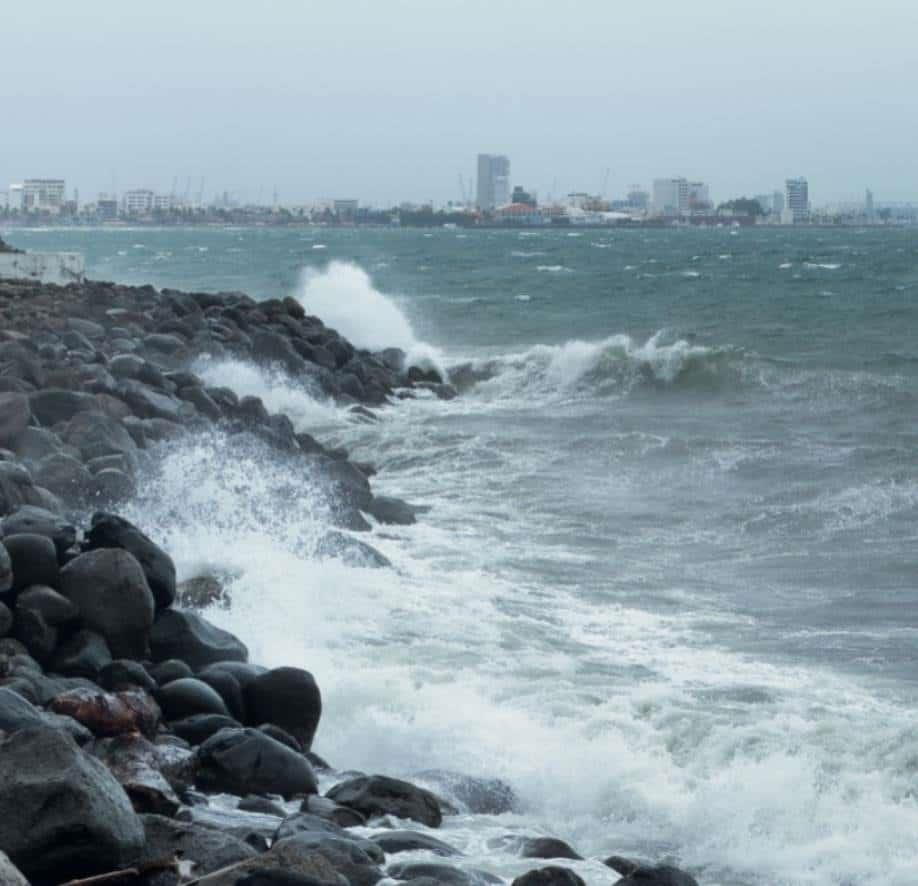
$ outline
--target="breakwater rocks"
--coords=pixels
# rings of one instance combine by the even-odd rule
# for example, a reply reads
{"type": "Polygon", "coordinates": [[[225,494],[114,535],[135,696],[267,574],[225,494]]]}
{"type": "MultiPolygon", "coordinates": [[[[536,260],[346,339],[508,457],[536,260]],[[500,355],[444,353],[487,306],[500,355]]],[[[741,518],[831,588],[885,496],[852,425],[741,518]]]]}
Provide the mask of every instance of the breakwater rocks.
{"type": "MultiPolygon", "coordinates": [[[[490,873],[485,859],[469,860],[448,836],[454,816],[513,817],[520,803],[512,787],[497,779],[439,770],[420,771],[408,781],[385,774],[355,772],[320,757],[323,697],[311,672],[297,667],[260,667],[240,639],[207,620],[207,606],[226,604],[219,582],[206,575],[181,583],[170,553],[116,511],[153,469],[161,442],[219,427],[232,439],[255,439],[299,470],[324,477],[330,502],[328,547],[360,553],[368,565],[386,566],[383,557],[346,531],[370,528],[369,519],[409,524],[417,511],[406,503],[373,494],[370,466],[353,463],[343,451],[329,449],[256,399],[206,385],[190,368],[201,355],[232,356],[275,366],[370,421],[374,410],[398,396],[454,394],[434,372],[405,366],[403,354],[359,351],[291,300],[256,303],[242,295],[191,294],[94,283],[62,287],[0,282],[0,883],[46,886],[71,882],[95,886],[370,886],[385,879],[417,885],[480,886],[511,881],[490,873]]],[[[517,832],[494,849],[519,859],[515,886],[580,886],[585,882],[571,867],[584,863],[576,850],[559,839],[517,832]]],[[[588,881],[648,886],[696,886],[684,871],[616,857],[588,862],[603,874],[588,881]]]]}

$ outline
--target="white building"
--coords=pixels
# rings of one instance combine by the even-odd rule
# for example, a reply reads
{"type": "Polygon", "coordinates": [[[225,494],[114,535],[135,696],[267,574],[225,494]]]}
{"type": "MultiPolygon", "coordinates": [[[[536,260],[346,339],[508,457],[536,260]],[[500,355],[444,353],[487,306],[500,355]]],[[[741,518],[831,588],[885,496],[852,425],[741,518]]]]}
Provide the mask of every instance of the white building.
{"type": "Polygon", "coordinates": [[[11,184],[8,189],[6,205],[10,211],[16,210],[21,211],[23,207],[23,184],[11,184]]]}
{"type": "Polygon", "coordinates": [[[785,188],[786,198],[786,211],[794,224],[809,220],[810,206],[808,195],[808,183],[806,178],[801,177],[793,179],[787,179],[785,188]]]}
{"type": "Polygon", "coordinates": [[[21,186],[22,190],[21,208],[26,211],[46,211],[54,213],[59,213],[65,201],[65,181],[61,179],[25,179],[21,186]]]}
{"type": "Polygon", "coordinates": [[[477,160],[477,207],[483,211],[492,211],[497,207],[510,203],[510,162],[508,157],[503,155],[479,154],[477,160]]]}
{"type": "Polygon", "coordinates": [[[150,213],[154,206],[155,195],[153,191],[144,189],[133,189],[125,192],[122,199],[123,210],[126,215],[145,215],[150,213]]]}
{"type": "Polygon", "coordinates": [[[652,204],[654,212],[667,216],[677,216],[688,212],[690,204],[690,184],[684,177],[655,179],[653,183],[653,199],[652,204]]]}

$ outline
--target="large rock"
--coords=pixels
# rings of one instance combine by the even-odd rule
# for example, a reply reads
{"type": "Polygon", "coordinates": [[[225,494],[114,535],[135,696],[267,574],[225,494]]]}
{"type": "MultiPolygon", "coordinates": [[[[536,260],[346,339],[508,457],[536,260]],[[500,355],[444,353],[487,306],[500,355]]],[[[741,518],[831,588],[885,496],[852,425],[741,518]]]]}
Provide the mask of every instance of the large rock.
{"type": "Polygon", "coordinates": [[[150,634],[152,657],[156,662],[174,658],[183,661],[196,670],[217,662],[230,661],[246,662],[249,653],[244,644],[231,634],[215,626],[195,613],[168,609],[159,613],[150,634]]]}
{"type": "Polygon", "coordinates": [[[304,832],[279,840],[277,845],[294,845],[302,852],[314,851],[327,858],[336,871],[344,875],[352,886],[373,886],[384,876],[377,864],[379,857],[375,858],[370,853],[377,851],[372,843],[368,847],[370,852],[360,844],[368,842],[319,832],[304,832]]]}
{"type": "Polygon", "coordinates": [[[20,730],[0,744],[0,847],[34,884],[57,883],[78,877],[86,877],[125,867],[137,859],[144,842],[143,828],[122,787],[102,763],[80,750],[72,739],[56,730],[39,727],[20,730]]]}
{"type": "Polygon", "coordinates": [[[6,548],[0,540],[0,593],[4,593],[12,588],[14,579],[12,569],[12,562],[9,554],[6,548]]]}
{"type": "Polygon", "coordinates": [[[425,770],[415,775],[433,788],[437,794],[453,801],[465,811],[475,814],[497,815],[518,810],[520,805],[519,799],[511,786],[501,779],[490,777],[477,777],[450,770],[425,770]]]}
{"type": "Polygon", "coordinates": [[[90,411],[97,408],[95,399],[92,395],[70,390],[49,388],[29,394],[29,404],[33,415],[42,426],[50,427],[60,423],[69,421],[80,412],[90,411]]]}
{"type": "Polygon", "coordinates": [[[142,659],[146,656],[150,631],[154,616],[154,599],[141,566],[133,555],[122,549],[99,549],[82,554],[67,564],[60,572],[60,592],[78,606],[84,625],[104,637],[113,655],[119,657],[142,659]]]}
{"type": "Polygon", "coordinates": [[[297,794],[311,794],[317,792],[317,782],[311,766],[303,756],[255,729],[223,729],[204,742],[197,750],[199,766],[198,784],[206,790],[223,791],[239,795],[272,793],[287,797],[297,794]]]}
{"type": "Polygon", "coordinates": [[[575,850],[562,840],[551,837],[534,837],[525,839],[522,843],[520,849],[520,854],[522,858],[543,859],[549,859],[558,858],[576,860],[583,859],[575,850]]]}
{"type": "Polygon", "coordinates": [[[147,814],[141,816],[145,833],[146,841],[141,862],[148,863],[171,859],[177,857],[191,864],[192,876],[201,876],[224,868],[257,855],[254,849],[235,837],[217,830],[192,823],[175,821],[160,815],[147,814]]]}
{"type": "Polygon", "coordinates": [[[0,461],[0,516],[7,514],[19,506],[25,504],[40,504],[41,496],[36,489],[29,471],[21,464],[11,461],[0,461]]]}
{"type": "Polygon", "coordinates": [[[14,579],[13,586],[14,590],[19,591],[34,585],[58,586],[59,572],[57,552],[51,539],[45,536],[32,533],[20,533],[4,537],[3,544],[11,560],[14,579]]]}
{"type": "Polygon", "coordinates": [[[562,867],[550,866],[544,868],[530,871],[518,877],[513,881],[512,886],[585,886],[584,880],[572,870],[562,867]]]}
{"type": "Polygon", "coordinates": [[[50,671],[69,677],[79,677],[95,681],[102,669],[112,662],[111,653],[104,637],[94,631],[80,630],[58,647],[50,663],[50,671]]]}
{"type": "Polygon", "coordinates": [[[77,722],[68,717],[42,711],[7,685],[0,688],[0,732],[12,734],[20,730],[38,727],[51,728],[63,731],[82,744],[91,737],[89,732],[77,722]]]}
{"type": "Polygon", "coordinates": [[[46,509],[31,505],[23,505],[5,517],[0,524],[0,537],[24,533],[42,535],[52,539],[59,556],[75,544],[77,535],[74,525],[58,515],[46,509]]]}
{"type": "Polygon", "coordinates": [[[242,724],[225,715],[213,714],[196,714],[170,723],[170,729],[181,738],[193,746],[199,745],[223,729],[232,728],[242,728],[242,724]]]}
{"type": "Polygon", "coordinates": [[[75,688],[61,694],[52,701],[48,708],[53,712],[71,717],[89,729],[94,735],[106,737],[138,732],[151,738],[155,736],[161,716],[160,710],[153,699],[143,691],[128,691],[112,693],[86,688],[75,688]]]}
{"type": "Polygon", "coordinates": [[[414,886],[485,886],[504,883],[501,879],[482,871],[462,869],[441,863],[429,861],[410,861],[391,864],[387,871],[388,876],[399,881],[407,881],[414,886]]]}
{"type": "Polygon", "coordinates": [[[370,839],[375,843],[388,855],[414,851],[428,851],[437,855],[446,857],[460,855],[460,851],[442,841],[427,834],[414,831],[402,830],[396,830],[374,834],[370,839]]]}
{"type": "Polygon", "coordinates": [[[169,683],[159,689],[157,696],[167,720],[178,720],[200,714],[213,714],[229,717],[229,711],[220,695],[208,684],[194,678],[184,678],[169,683]]]}
{"type": "Polygon", "coordinates": [[[308,750],[311,746],[322,711],[321,693],[311,673],[300,668],[281,667],[260,675],[245,688],[245,697],[249,722],[255,725],[269,723],[279,726],[291,734],[308,750]]]}
{"type": "Polygon", "coordinates": [[[137,465],[137,446],[124,425],[116,419],[100,413],[81,412],[74,416],[65,429],[62,435],[65,442],[77,448],[84,460],[115,454],[120,454],[125,456],[134,469],[137,465]]]}
{"type": "Polygon", "coordinates": [[[82,499],[88,492],[92,484],[92,475],[80,460],[64,453],[54,453],[45,457],[36,465],[34,475],[36,483],[66,500],[71,501],[82,499]]]}
{"type": "Polygon", "coordinates": [[[87,545],[90,550],[105,548],[119,548],[127,551],[133,555],[141,565],[158,609],[164,609],[171,605],[176,596],[176,571],[171,557],[138,528],[128,521],[113,514],[100,512],[93,515],[90,529],[86,536],[87,545]]]}
{"type": "Polygon", "coordinates": [[[156,746],[139,734],[127,734],[94,741],[88,749],[105,764],[125,790],[135,810],[140,813],[152,813],[170,816],[175,815],[181,805],[173,787],[160,769],[160,762],[156,746]]]}
{"type": "Polygon", "coordinates": [[[698,886],[697,880],[685,871],[670,865],[647,865],[614,856],[605,861],[606,865],[625,875],[617,882],[615,886],[698,886]]]}
{"type": "Polygon", "coordinates": [[[46,623],[53,627],[59,627],[75,622],[79,615],[78,609],[72,602],[52,588],[42,585],[33,585],[19,594],[16,601],[17,614],[20,610],[31,610],[39,613],[46,623]]]}
{"type": "Polygon", "coordinates": [[[335,786],[325,795],[340,804],[357,810],[368,818],[390,815],[405,819],[412,819],[433,828],[439,827],[442,821],[442,814],[439,802],[433,793],[401,780],[381,775],[372,775],[352,778],[335,786]]]}
{"type": "Polygon", "coordinates": [[[15,449],[29,424],[30,418],[29,398],[21,393],[11,392],[7,393],[0,393],[0,448],[15,449]]]}

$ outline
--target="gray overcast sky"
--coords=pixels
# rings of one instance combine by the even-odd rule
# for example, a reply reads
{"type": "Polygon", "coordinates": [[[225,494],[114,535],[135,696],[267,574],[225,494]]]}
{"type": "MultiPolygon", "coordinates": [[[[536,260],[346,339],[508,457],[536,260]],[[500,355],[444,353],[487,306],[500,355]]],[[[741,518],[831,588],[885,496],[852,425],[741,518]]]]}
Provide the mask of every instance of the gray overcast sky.
{"type": "Polygon", "coordinates": [[[149,187],[168,193],[176,176],[182,193],[190,176],[194,193],[205,175],[205,194],[228,190],[244,198],[270,200],[275,185],[283,202],[352,195],[368,203],[459,198],[459,172],[471,179],[479,150],[510,154],[513,181],[540,191],[599,190],[607,167],[609,195],[658,176],[679,174],[708,180],[715,200],[773,190],[789,175],[807,175],[813,202],[861,198],[866,185],[881,199],[918,199],[918,0],[551,0],[328,0],[157,0],[3,1],[0,22],[0,183],[36,176],[62,176],[88,200],[102,190],[149,187]]]}

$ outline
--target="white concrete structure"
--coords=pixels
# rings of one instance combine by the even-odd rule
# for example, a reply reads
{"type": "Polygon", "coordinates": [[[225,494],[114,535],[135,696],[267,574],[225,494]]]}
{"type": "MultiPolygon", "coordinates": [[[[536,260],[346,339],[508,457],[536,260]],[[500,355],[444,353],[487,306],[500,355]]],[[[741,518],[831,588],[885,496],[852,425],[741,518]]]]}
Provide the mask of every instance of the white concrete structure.
{"type": "Polygon", "coordinates": [[[22,209],[29,211],[46,211],[54,213],[59,213],[65,201],[65,181],[61,179],[26,179],[22,184],[22,209]]]}
{"type": "Polygon", "coordinates": [[[477,207],[483,211],[492,211],[497,207],[507,204],[510,200],[510,162],[508,157],[504,155],[479,154],[477,160],[477,207]]]}
{"type": "Polygon", "coordinates": [[[0,253],[0,278],[41,280],[41,282],[62,285],[74,282],[82,282],[85,269],[83,256],[78,253],[0,253]]]}
{"type": "Polygon", "coordinates": [[[153,191],[144,189],[135,189],[124,192],[122,203],[125,214],[130,215],[148,215],[153,209],[155,196],[153,191]]]}
{"type": "Polygon", "coordinates": [[[684,178],[678,177],[676,178],[667,178],[655,179],[653,183],[653,194],[652,205],[654,212],[668,216],[682,215],[689,210],[690,188],[689,182],[684,178]]]}

